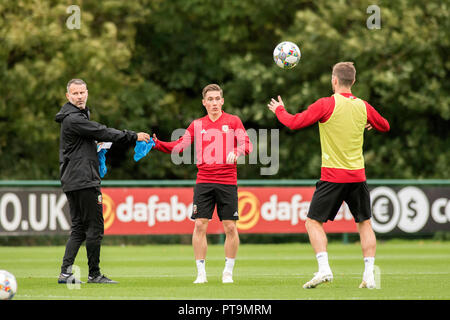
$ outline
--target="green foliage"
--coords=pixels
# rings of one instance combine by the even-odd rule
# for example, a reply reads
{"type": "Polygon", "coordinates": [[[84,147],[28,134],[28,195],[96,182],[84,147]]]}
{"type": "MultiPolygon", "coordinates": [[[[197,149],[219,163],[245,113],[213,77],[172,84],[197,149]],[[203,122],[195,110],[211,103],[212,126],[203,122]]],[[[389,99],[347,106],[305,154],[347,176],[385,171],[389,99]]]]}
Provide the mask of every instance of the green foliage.
{"type": "MultiPolygon", "coordinates": [[[[320,173],[320,145],[317,126],[294,132],[282,126],[266,107],[271,98],[281,95],[290,113],[300,112],[320,97],[331,95],[330,76],[332,65],[339,61],[354,61],[357,69],[357,81],[353,89],[354,94],[370,102],[392,124],[390,133],[367,132],[365,138],[366,173],[369,178],[450,178],[449,158],[450,92],[449,75],[450,21],[448,4],[437,0],[424,2],[415,0],[376,1],[381,10],[381,29],[366,28],[367,8],[374,1],[295,1],[285,0],[213,1],[204,0],[80,1],[82,28],[71,30],[66,27],[68,1],[0,1],[0,135],[0,179],[59,179],[58,157],[59,127],[53,118],[65,100],[65,84],[73,77],[83,78],[88,84],[93,119],[114,128],[154,132],[163,140],[170,140],[173,130],[187,127],[192,120],[205,114],[201,101],[201,90],[207,83],[219,83],[225,91],[225,111],[240,116],[247,129],[280,129],[280,168],[276,176],[260,176],[261,165],[239,165],[239,178],[259,179],[318,178],[320,173]],[[277,68],[272,59],[273,47],[284,39],[296,42],[303,53],[298,67],[288,71],[277,68]]],[[[194,179],[196,170],[195,165],[174,165],[167,154],[154,152],[136,164],[132,159],[132,148],[119,148],[107,154],[108,179],[194,179]]]]}

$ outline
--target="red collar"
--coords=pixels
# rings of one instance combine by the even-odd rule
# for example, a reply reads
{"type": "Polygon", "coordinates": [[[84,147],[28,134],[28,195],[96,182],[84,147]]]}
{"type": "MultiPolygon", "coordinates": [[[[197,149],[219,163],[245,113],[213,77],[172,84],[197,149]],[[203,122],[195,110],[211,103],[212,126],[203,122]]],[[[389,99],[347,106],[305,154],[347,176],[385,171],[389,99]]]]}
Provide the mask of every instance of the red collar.
{"type": "Polygon", "coordinates": [[[222,109],[221,113],[222,112],[220,116],[214,121],[212,121],[210,117],[209,116],[209,115],[204,116],[212,123],[217,123],[217,121],[219,121],[225,114],[225,113],[222,109]]]}
{"type": "Polygon", "coordinates": [[[338,93],[341,95],[347,98],[351,97],[356,98],[352,93],[338,93]]]}

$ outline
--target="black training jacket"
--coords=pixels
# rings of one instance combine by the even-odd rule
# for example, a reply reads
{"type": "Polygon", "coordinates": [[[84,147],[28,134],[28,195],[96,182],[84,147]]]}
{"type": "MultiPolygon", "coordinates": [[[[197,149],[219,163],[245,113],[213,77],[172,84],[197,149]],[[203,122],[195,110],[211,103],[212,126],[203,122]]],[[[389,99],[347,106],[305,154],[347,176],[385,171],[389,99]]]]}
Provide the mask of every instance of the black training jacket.
{"type": "Polygon", "coordinates": [[[63,191],[68,192],[87,188],[100,186],[101,182],[99,171],[99,163],[97,155],[97,142],[105,142],[132,143],[137,141],[137,135],[135,132],[126,130],[121,131],[113,128],[109,128],[96,122],[89,120],[90,114],[88,107],[82,110],[69,102],[62,106],[61,110],[55,115],[55,121],[61,124],[59,153],[60,173],[60,177],[63,191]]]}

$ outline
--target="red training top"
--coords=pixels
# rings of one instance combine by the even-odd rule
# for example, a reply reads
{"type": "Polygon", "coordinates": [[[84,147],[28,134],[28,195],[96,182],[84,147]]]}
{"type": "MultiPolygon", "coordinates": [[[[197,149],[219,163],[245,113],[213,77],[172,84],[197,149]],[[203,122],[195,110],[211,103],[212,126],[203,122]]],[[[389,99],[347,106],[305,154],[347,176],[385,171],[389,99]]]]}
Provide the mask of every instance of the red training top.
{"type": "Polygon", "coordinates": [[[222,111],[221,116],[214,122],[210,119],[208,115],[193,121],[180,139],[170,142],[165,142],[158,139],[155,144],[155,149],[159,150],[166,153],[180,153],[194,142],[196,153],[196,161],[198,170],[196,183],[212,183],[232,185],[237,185],[237,163],[229,164],[225,163],[229,152],[234,152],[239,156],[249,154],[252,150],[252,144],[239,117],[226,113],[222,111]]]}

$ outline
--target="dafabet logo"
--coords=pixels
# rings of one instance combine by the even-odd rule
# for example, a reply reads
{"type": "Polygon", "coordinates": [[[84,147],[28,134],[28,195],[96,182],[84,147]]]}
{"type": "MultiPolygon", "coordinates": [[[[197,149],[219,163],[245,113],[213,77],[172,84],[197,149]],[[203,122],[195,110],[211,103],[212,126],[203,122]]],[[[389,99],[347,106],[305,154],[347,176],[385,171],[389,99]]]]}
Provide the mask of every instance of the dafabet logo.
{"type": "MultiPolygon", "coordinates": [[[[139,203],[134,203],[134,199],[128,195],[125,202],[118,205],[116,210],[116,205],[112,198],[107,194],[103,192],[103,207],[104,229],[106,230],[111,227],[115,220],[116,215],[121,222],[142,222],[143,220],[138,218],[141,216],[138,209],[142,207],[139,203]]],[[[180,222],[190,218],[192,213],[189,209],[193,208],[192,203],[186,204],[179,203],[177,196],[174,196],[169,203],[153,201],[150,201],[151,209],[147,203],[147,212],[154,213],[145,221],[153,221],[148,226],[152,226],[159,221],[169,221],[180,222]],[[171,216],[176,216],[176,219],[170,219],[171,216]]],[[[252,192],[246,191],[238,192],[238,205],[239,219],[236,226],[241,230],[248,230],[255,226],[260,217],[260,203],[257,197],[252,192]]]]}
{"type": "Polygon", "coordinates": [[[260,215],[260,203],[257,197],[253,193],[246,191],[238,192],[238,209],[240,216],[238,222],[237,220],[237,225],[238,229],[242,230],[246,230],[250,229],[255,226],[259,219],[260,215]]]}
{"type": "Polygon", "coordinates": [[[114,202],[110,196],[104,193],[103,194],[103,211],[104,225],[104,229],[106,230],[113,224],[115,217],[115,206],[114,202]]]}

